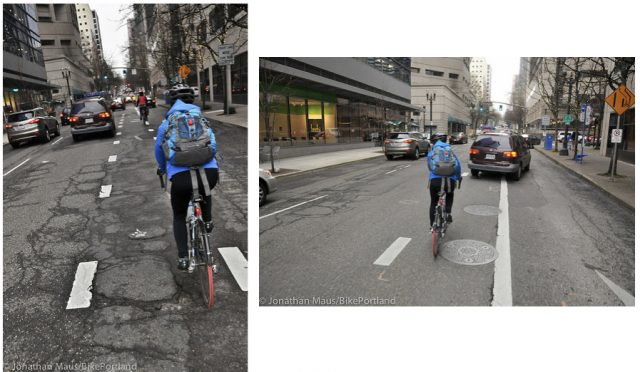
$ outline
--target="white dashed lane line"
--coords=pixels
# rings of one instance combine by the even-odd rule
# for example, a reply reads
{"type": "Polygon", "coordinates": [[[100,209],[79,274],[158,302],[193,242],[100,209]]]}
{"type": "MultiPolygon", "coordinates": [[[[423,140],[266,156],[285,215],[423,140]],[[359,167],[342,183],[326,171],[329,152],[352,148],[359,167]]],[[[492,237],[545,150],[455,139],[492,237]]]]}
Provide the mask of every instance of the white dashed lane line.
{"type": "Polygon", "coordinates": [[[218,249],[226,264],[242,291],[247,291],[248,287],[247,283],[248,283],[247,277],[248,269],[248,262],[244,256],[237,247],[222,247],[218,249]]]}
{"type": "Polygon", "coordinates": [[[408,244],[411,240],[411,238],[399,237],[392,243],[374,263],[374,265],[389,266],[408,244]]]}
{"type": "Polygon", "coordinates": [[[27,159],[12,169],[7,172],[2,175],[5,176],[6,176],[18,168],[26,163],[31,159],[29,158],[27,159]]]}
{"type": "Polygon", "coordinates": [[[109,198],[112,190],[112,185],[103,185],[102,187],[101,185],[101,190],[99,196],[99,198],[109,198]]]}
{"type": "Polygon", "coordinates": [[[143,139],[138,136],[134,136],[135,139],[141,141],[143,141],[141,140],[143,139]]]}
{"type": "Polygon", "coordinates": [[[120,143],[119,139],[118,141],[114,141],[113,143],[114,145],[118,145],[120,143]]]}
{"type": "Polygon", "coordinates": [[[258,219],[261,219],[275,215],[283,212],[297,207],[323,198],[329,195],[324,195],[305,202],[300,203],[284,209],[272,213],[264,216],[262,216],[258,219]]]}
{"type": "Polygon", "coordinates": [[[117,132],[116,135],[119,136],[123,134],[121,132],[117,132]]]}
{"type": "Polygon", "coordinates": [[[55,141],[50,144],[52,146],[56,144],[64,138],[65,137],[61,137],[59,138],[55,141]]]}
{"type": "Polygon", "coordinates": [[[79,262],[72,289],[67,304],[66,309],[71,309],[86,308],[90,306],[92,295],[91,291],[93,279],[97,269],[98,261],[92,261],[88,262],[79,262]]]}
{"type": "Polygon", "coordinates": [[[108,162],[115,162],[117,159],[117,155],[111,155],[110,157],[109,155],[108,162]]]}
{"type": "Polygon", "coordinates": [[[385,173],[385,174],[389,174],[397,171],[399,169],[397,169],[390,171],[385,173]]]}

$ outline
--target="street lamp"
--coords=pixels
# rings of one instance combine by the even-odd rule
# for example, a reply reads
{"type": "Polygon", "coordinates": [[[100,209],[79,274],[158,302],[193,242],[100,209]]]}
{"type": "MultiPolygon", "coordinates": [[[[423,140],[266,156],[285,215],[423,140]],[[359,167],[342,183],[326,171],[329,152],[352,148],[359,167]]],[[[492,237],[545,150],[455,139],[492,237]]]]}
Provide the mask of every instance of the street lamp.
{"type": "Polygon", "coordinates": [[[430,105],[430,128],[429,126],[430,132],[429,131],[431,137],[432,134],[433,125],[432,118],[432,105],[433,99],[434,101],[436,97],[436,93],[431,94],[427,92],[426,95],[426,99],[429,101],[430,105]]]}
{"type": "Polygon", "coordinates": [[[71,106],[72,102],[72,98],[70,89],[69,80],[69,79],[71,75],[71,71],[67,68],[69,67],[64,67],[62,71],[63,78],[66,79],[67,88],[68,92],[69,100],[69,106],[71,106]]]}

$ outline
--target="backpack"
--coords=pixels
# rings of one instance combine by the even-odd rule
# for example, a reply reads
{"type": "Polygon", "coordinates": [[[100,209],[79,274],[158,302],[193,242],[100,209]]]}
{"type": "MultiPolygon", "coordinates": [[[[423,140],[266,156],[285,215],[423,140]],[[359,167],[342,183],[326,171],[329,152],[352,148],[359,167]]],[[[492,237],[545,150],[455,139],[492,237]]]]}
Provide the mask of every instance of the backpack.
{"type": "Polygon", "coordinates": [[[428,162],[429,168],[434,174],[439,176],[450,177],[455,174],[455,167],[456,163],[454,155],[450,145],[446,144],[448,145],[435,147],[433,151],[432,150],[432,155],[428,162]]]}
{"type": "Polygon", "coordinates": [[[177,111],[171,114],[168,118],[168,125],[163,137],[163,149],[166,157],[171,165],[178,166],[193,167],[202,165],[212,160],[215,155],[211,146],[211,140],[209,134],[210,129],[201,113],[199,109],[195,108],[188,111],[177,111]]]}

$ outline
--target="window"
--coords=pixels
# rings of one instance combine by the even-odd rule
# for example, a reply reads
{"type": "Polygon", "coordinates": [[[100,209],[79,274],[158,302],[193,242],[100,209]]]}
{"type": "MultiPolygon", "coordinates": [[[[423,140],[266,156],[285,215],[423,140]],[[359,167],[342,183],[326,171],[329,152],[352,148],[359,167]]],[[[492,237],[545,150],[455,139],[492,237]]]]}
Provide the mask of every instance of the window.
{"type": "Polygon", "coordinates": [[[53,40],[47,40],[43,39],[42,41],[41,39],[41,44],[44,46],[51,46],[55,44],[55,41],[53,40]]]}
{"type": "Polygon", "coordinates": [[[420,73],[420,69],[419,68],[411,67],[411,71],[414,73],[420,73]]]}
{"type": "Polygon", "coordinates": [[[60,40],[61,45],[66,46],[70,46],[71,44],[71,40],[60,40]]]}
{"type": "Polygon", "coordinates": [[[459,75],[457,74],[449,73],[449,78],[452,79],[458,79],[459,77],[459,75]]]}
{"type": "Polygon", "coordinates": [[[433,70],[425,69],[425,74],[428,75],[436,76],[440,76],[440,77],[444,75],[444,72],[438,71],[433,70]]]}

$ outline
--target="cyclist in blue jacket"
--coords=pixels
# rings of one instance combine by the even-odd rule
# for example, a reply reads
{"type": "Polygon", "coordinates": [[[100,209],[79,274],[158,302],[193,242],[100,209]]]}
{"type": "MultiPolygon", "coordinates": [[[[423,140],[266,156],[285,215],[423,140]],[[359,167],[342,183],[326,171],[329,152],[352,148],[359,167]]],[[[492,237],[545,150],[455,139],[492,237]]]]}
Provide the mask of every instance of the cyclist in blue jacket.
{"type": "MultiPolygon", "coordinates": [[[[164,135],[168,126],[168,118],[174,111],[185,111],[193,109],[200,109],[196,106],[177,100],[166,114],[165,119],[159,127],[155,144],[155,156],[158,166],[158,175],[167,174],[171,184],[170,196],[173,213],[173,229],[178,251],[178,269],[187,270],[189,265],[188,258],[187,231],[185,222],[189,203],[193,190],[189,167],[172,165],[166,158],[162,146],[164,135]]],[[[209,187],[213,190],[218,180],[218,164],[215,157],[216,149],[215,136],[212,129],[208,129],[214,155],[213,159],[203,165],[209,187]]],[[[202,211],[206,226],[207,232],[211,232],[212,228],[211,195],[205,196],[204,188],[199,172],[197,172],[199,192],[203,199],[202,211]]]]}
{"type": "MultiPolygon", "coordinates": [[[[461,180],[461,166],[459,160],[452,151],[455,158],[455,175],[449,177],[445,177],[446,206],[445,211],[447,214],[447,220],[450,224],[453,220],[451,214],[453,202],[454,190],[458,180],[461,180]]],[[[443,177],[435,174],[430,169],[429,182],[429,187],[431,199],[429,215],[430,219],[429,228],[433,225],[435,213],[435,209],[439,198],[438,194],[441,188],[443,177]]],[[[426,158],[429,165],[435,148],[451,146],[439,140],[438,140],[431,149],[426,158]]]]}

